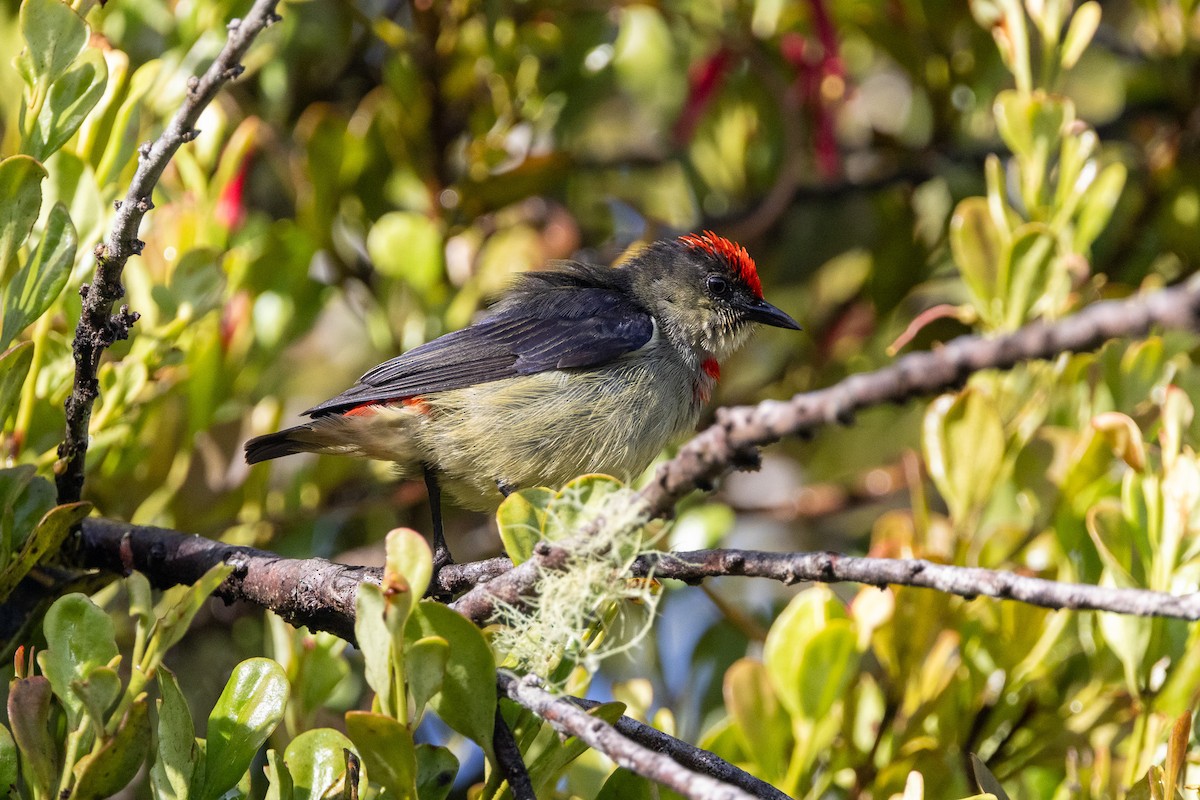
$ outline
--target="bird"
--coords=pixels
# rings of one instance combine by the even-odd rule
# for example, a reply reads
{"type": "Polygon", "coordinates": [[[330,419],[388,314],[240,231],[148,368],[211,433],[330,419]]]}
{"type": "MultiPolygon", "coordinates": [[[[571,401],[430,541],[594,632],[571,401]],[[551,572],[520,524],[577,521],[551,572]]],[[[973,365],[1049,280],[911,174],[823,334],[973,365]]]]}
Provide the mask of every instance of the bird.
{"type": "Polygon", "coordinates": [[[754,323],[800,331],[796,320],[764,299],[757,267],[745,248],[708,230],[652,242],[617,267],[559,261],[550,269],[519,274],[507,291],[475,323],[416,347],[367,371],[350,389],[302,413],[310,421],[248,440],[244,450],[249,465],[301,452],[348,455],[393,462],[400,478],[423,475],[432,505],[434,568],[453,562],[440,523],[442,487],[464,508],[494,510],[511,491],[538,486],[558,487],[583,474],[604,473],[627,481],[641,474],[666,445],[694,430],[720,376],[720,365],[746,343],[754,323]]]}

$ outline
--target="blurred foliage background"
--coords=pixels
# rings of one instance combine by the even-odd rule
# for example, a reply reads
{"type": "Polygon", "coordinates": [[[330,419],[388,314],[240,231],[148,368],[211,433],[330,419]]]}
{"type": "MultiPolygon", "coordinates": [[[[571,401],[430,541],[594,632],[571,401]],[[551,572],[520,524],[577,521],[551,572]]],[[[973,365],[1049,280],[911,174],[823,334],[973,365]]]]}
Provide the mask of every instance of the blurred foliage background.
{"type": "MultiPolygon", "coordinates": [[[[424,488],[390,480],[387,466],[304,456],[247,468],[241,443],[291,421],[383,359],[466,324],[513,274],[568,257],[611,263],[642,241],[707,227],[741,242],[757,260],[768,297],[806,326],[803,335],[766,329],[724,371],[717,404],[787,397],[964,333],[999,331],[1184,278],[1200,260],[1200,14],[1191,0],[1056,3],[833,0],[641,3],[291,0],[246,59],[247,73],[222,93],[165,173],[141,233],[147,247],[125,270],[129,306],[142,315],[130,340],[116,344],[102,369],[85,496],[102,515],[300,555],[381,564],[383,532],[399,525],[428,528],[424,488]]],[[[794,589],[726,579],[698,588],[666,587],[655,635],[629,659],[613,659],[592,688],[800,796],[889,797],[918,769],[930,798],[970,794],[969,753],[977,753],[1013,796],[1106,797],[1149,791],[1173,721],[1191,710],[1200,681],[1196,626],[950,598],[919,590],[794,589]]],[[[1194,336],[1173,335],[975,379],[960,394],[867,412],[851,425],[770,449],[762,472],[731,477],[716,497],[685,509],[671,534],[672,547],[743,546],[912,556],[1076,580],[1185,592],[1198,589],[1200,465],[1196,455],[1194,336]]],[[[137,144],[156,136],[245,4],[228,0],[75,0],[92,31],[85,53],[106,75],[77,131],[41,150],[24,117],[30,101],[18,63],[0,63],[0,141],[4,155],[27,153],[44,162],[42,215],[22,256],[48,235],[54,201],[62,201],[78,236],[64,288],[11,337],[24,343],[0,441],[9,468],[28,464],[51,476],[73,369],[69,346],[97,244],[135,168],[137,144]]],[[[213,607],[172,657],[184,692],[209,708],[235,662],[291,640],[251,612],[213,607]]],[[[357,666],[286,725],[290,737],[361,702],[357,666]]],[[[459,560],[494,554],[500,545],[489,519],[450,510],[447,532],[459,560]]],[[[607,769],[589,753],[557,790],[593,798],[607,769]]],[[[17,2],[0,5],[0,51],[23,48],[17,2]]],[[[22,257],[0,266],[10,287],[22,257]]]]}

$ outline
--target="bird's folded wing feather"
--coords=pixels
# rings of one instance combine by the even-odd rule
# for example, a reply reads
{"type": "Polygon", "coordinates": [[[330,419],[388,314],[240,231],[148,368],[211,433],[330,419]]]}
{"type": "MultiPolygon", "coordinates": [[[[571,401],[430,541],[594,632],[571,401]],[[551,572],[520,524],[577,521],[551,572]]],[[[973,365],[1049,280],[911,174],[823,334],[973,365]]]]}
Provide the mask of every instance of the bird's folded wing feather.
{"type": "Polygon", "coordinates": [[[390,402],[548,370],[597,366],[643,347],[651,338],[655,329],[652,317],[624,293],[605,288],[564,287],[544,292],[535,303],[501,309],[470,327],[440,337],[369,370],[350,390],[305,412],[311,417],[340,413],[366,404],[390,402]]]}

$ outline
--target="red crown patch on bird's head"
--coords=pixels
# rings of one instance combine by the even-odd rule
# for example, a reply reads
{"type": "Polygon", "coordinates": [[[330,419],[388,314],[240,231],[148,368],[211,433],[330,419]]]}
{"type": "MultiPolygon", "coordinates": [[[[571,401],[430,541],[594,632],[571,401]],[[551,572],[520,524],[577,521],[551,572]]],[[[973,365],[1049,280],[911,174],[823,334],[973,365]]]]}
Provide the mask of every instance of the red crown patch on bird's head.
{"type": "Polygon", "coordinates": [[[710,231],[705,231],[701,234],[689,234],[679,237],[679,241],[691,248],[703,251],[724,260],[760,300],[763,296],[761,284],[754,261],[743,247],[710,231]]]}

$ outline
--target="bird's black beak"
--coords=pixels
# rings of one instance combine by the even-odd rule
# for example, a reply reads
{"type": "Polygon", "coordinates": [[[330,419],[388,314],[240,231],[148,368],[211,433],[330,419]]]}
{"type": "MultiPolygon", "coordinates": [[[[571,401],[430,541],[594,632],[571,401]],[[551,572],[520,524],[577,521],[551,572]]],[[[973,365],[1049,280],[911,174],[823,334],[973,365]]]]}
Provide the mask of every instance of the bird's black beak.
{"type": "Polygon", "coordinates": [[[761,299],[752,299],[739,305],[744,319],[771,326],[796,330],[802,330],[801,326],[785,312],[761,299]]]}

